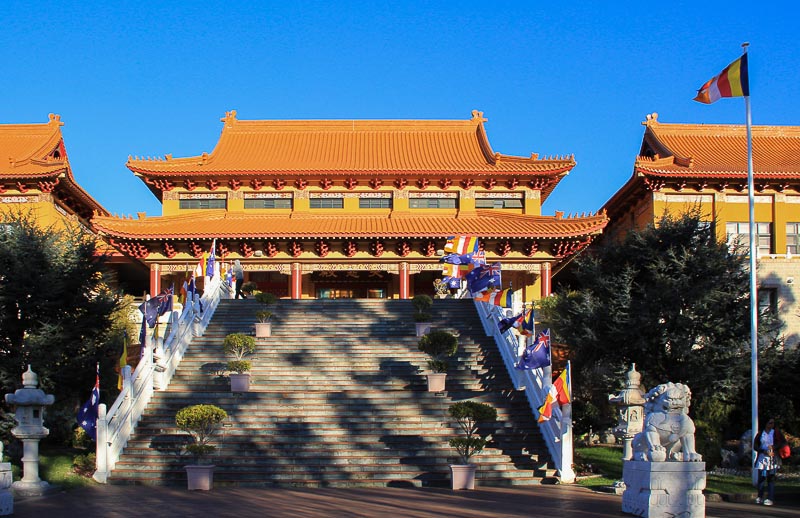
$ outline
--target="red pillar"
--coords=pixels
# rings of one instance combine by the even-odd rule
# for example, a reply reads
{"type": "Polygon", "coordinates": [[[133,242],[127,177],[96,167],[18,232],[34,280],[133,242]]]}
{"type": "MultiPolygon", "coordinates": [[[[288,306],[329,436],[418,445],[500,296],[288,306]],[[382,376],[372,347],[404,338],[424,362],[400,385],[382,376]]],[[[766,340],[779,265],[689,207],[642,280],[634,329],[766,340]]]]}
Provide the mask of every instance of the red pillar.
{"type": "Polygon", "coordinates": [[[410,283],[409,264],[406,262],[401,262],[399,265],[399,291],[400,299],[408,299],[410,292],[410,283]]]}
{"type": "Polygon", "coordinates": [[[302,295],[302,265],[299,263],[292,263],[291,268],[291,299],[301,299],[302,295]]]}
{"type": "Polygon", "coordinates": [[[552,292],[551,282],[552,276],[551,267],[550,263],[543,263],[541,271],[541,294],[542,298],[549,296],[552,292]]]}
{"type": "Polygon", "coordinates": [[[160,264],[152,264],[150,271],[150,295],[156,295],[160,293],[160,264]]]}

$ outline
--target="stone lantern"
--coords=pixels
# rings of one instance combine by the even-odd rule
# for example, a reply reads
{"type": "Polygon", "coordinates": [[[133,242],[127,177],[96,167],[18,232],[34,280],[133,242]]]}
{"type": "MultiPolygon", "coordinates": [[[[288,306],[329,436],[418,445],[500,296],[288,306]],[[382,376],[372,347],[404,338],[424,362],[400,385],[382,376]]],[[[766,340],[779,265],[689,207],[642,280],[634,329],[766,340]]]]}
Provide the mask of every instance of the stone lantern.
{"type": "Polygon", "coordinates": [[[50,433],[43,425],[45,406],[51,405],[54,401],[54,396],[45,394],[42,390],[38,389],[38,377],[31,369],[30,364],[27,371],[22,376],[23,388],[16,390],[14,394],[6,394],[5,399],[8,404],[16,406],[15,416],[18,426],[11,430],[12,434],[17,438],[23,441],[23,476],[21,480],[13,483],[12,487],[15,493],[26,496],[34,496],[43,494],[50,485],[39,478],[39,441],[50,433]]]}
{"type": "Polygon", "coordinates": [[[625,387],[618,395],[609,395],[609,401],[619,407],[618,414],[618,423],[613,432],[615,436],[623,442],[623,460],[631,460],[633,456],[632,441],[635,435],[643,430],[644,414],[644,394],[640,387],[641,374],[636,371],[634,363],[627,376],[625,387]]]}

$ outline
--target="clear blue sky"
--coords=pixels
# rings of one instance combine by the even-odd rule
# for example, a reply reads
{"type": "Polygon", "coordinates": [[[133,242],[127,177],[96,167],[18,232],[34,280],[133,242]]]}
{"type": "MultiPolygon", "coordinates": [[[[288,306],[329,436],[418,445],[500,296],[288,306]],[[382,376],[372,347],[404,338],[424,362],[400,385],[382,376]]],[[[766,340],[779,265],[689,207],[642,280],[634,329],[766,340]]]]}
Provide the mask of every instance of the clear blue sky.
{"type": "Polygon", "coordinates": [[[648,112],[658,112],[661,122],[744,124],[745,112],[743,99],[724,99],[710,106],[691,101],[697,88],[741,54],[741,43],[749,40],[753,124],[800,125],[800,51],[795,2],[535,2],[419,2],[293,2],[127,1],[103,2],[6,0],[2,3],[0,123],[45,123],[49,112],[61,114],[67,150],[77,181],[111,213],[160,215],[160,203],[124,165],[129,155],[189,157],[213,150],[223,125],[218,121],[229,109],[237,109],[239,119],[469,119],[472,108],[484,111],[489,139],[494,151],[515,155],[574,155],[578,164],[544,205],[544,214],[597,211],[630,176],[648,112]]]}

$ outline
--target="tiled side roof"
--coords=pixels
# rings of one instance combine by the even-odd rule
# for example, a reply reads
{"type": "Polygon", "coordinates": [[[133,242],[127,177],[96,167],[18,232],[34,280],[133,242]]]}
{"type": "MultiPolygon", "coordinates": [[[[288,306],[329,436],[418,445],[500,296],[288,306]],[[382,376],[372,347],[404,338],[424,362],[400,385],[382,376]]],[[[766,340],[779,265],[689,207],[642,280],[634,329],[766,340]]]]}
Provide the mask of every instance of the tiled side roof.
{"type": "Polygon", "coordinates": [[[44,124],[0,124],[0,177],[12,178],[50,175],[66,168],[66,155],[59,158],[51,158],[51,154],[61,142],[62,136],[60,128],[63,124],[60,120],[59,116],[51,114],[49,122],[44,124]]]}
{"type": "Polygon", "coordinates": [[[540,159],[535,155],[528,157],[516,157],[493,152],[486,136],[481,112],[473,111],[473,119],[451,121],[411,120],[380,121],[358,120],[317,121],[311,120],[279,121],[258,120],[252,121],[237,120],[234,111],[226,116],[221,136],[213,153],[187,158],[129,159],[127,165],[132,171],[149,176],[175,176],[195,174],[330,174],[443,172],[481,174],[555,174],[569,171],[576,164],[571,156],[540,159]]]}
{"type": "Polygon", "coordinates": [[[497,237],[520,238],[560,238],[592,235],[600,233],[608,221],[604,214],[564,219],[551,216],[528,216],[489,210],[478,210],[474,216],[436,215],[432,214],[400,216],[364,215],[311,215],[300,217],[285,215],[266,215],[210,210],[201,213],[137,219],[97,216],[91,221],[96,229],[111,236],[124,239],[158,239],[265,238],[350,238],[383,237],[389,238],[444,237],[455,234],[476,235],[487,238],[497,237]]]}
{"type": "MultiPolygon", "coordinates": [[[[747,176],[747,153],[746,130],[745,125],[660,124],[655,117],[645,122],[646,128],[642,149],[644,154],[638,157],[635,164],[636,170],[645,173],[672,175],[690,178],[704,177],[713,178],[747,176]]],[[[754,176],[766,178],[800,178],[800,126],[752,126],[752,132],[754,176]]]]}

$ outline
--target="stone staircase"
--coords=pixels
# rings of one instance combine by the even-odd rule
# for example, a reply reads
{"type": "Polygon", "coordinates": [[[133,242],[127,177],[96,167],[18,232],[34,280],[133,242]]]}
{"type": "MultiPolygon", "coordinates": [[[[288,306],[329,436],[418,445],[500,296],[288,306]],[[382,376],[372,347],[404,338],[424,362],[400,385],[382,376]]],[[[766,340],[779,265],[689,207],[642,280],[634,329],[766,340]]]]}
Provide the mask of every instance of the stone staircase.
{"type": "Polygon", "coordinates": [[[187,480],[183,466],[191,462],[177,454],[186,438],[174,425],[174,414],[183,406],[201,403],[220,405],[230,416],[216,436],[215,481],[216,485],[309,487],[384,486],[444,486],[449,484],[449,464],[459,462],[447,439],[457,435],[456,425],[446,414],[451,402],[472,399],[492,404],[499,412],[489,446],[471,461],[478,464],[477,485],[490,486],[539,484],[554,473],[546,467],[547,452],[524,394],[514,390],[494,344],[484,333],[472,300],[436,300],[432,309],[434,328],[448,327],[460,333],[458,353],[448,372],[445,393],[427,393],[425,375],[427,357],[417,349],[412,303],[407,300],[346,299],[332,300],[280,300],[273,308],[272,337],[258,340],[256,355],[248,357],[253,364],[250,393],[230,393],[228,378],[220,374],[226,361],[220,346],[225,335],[234,332],[252,332],[256,312],[263,306],[250,300],[222,300],[204,336],[194,339],[167,390],[156,393],[110,478],[111,483],[182,484],[187,480]]]}

